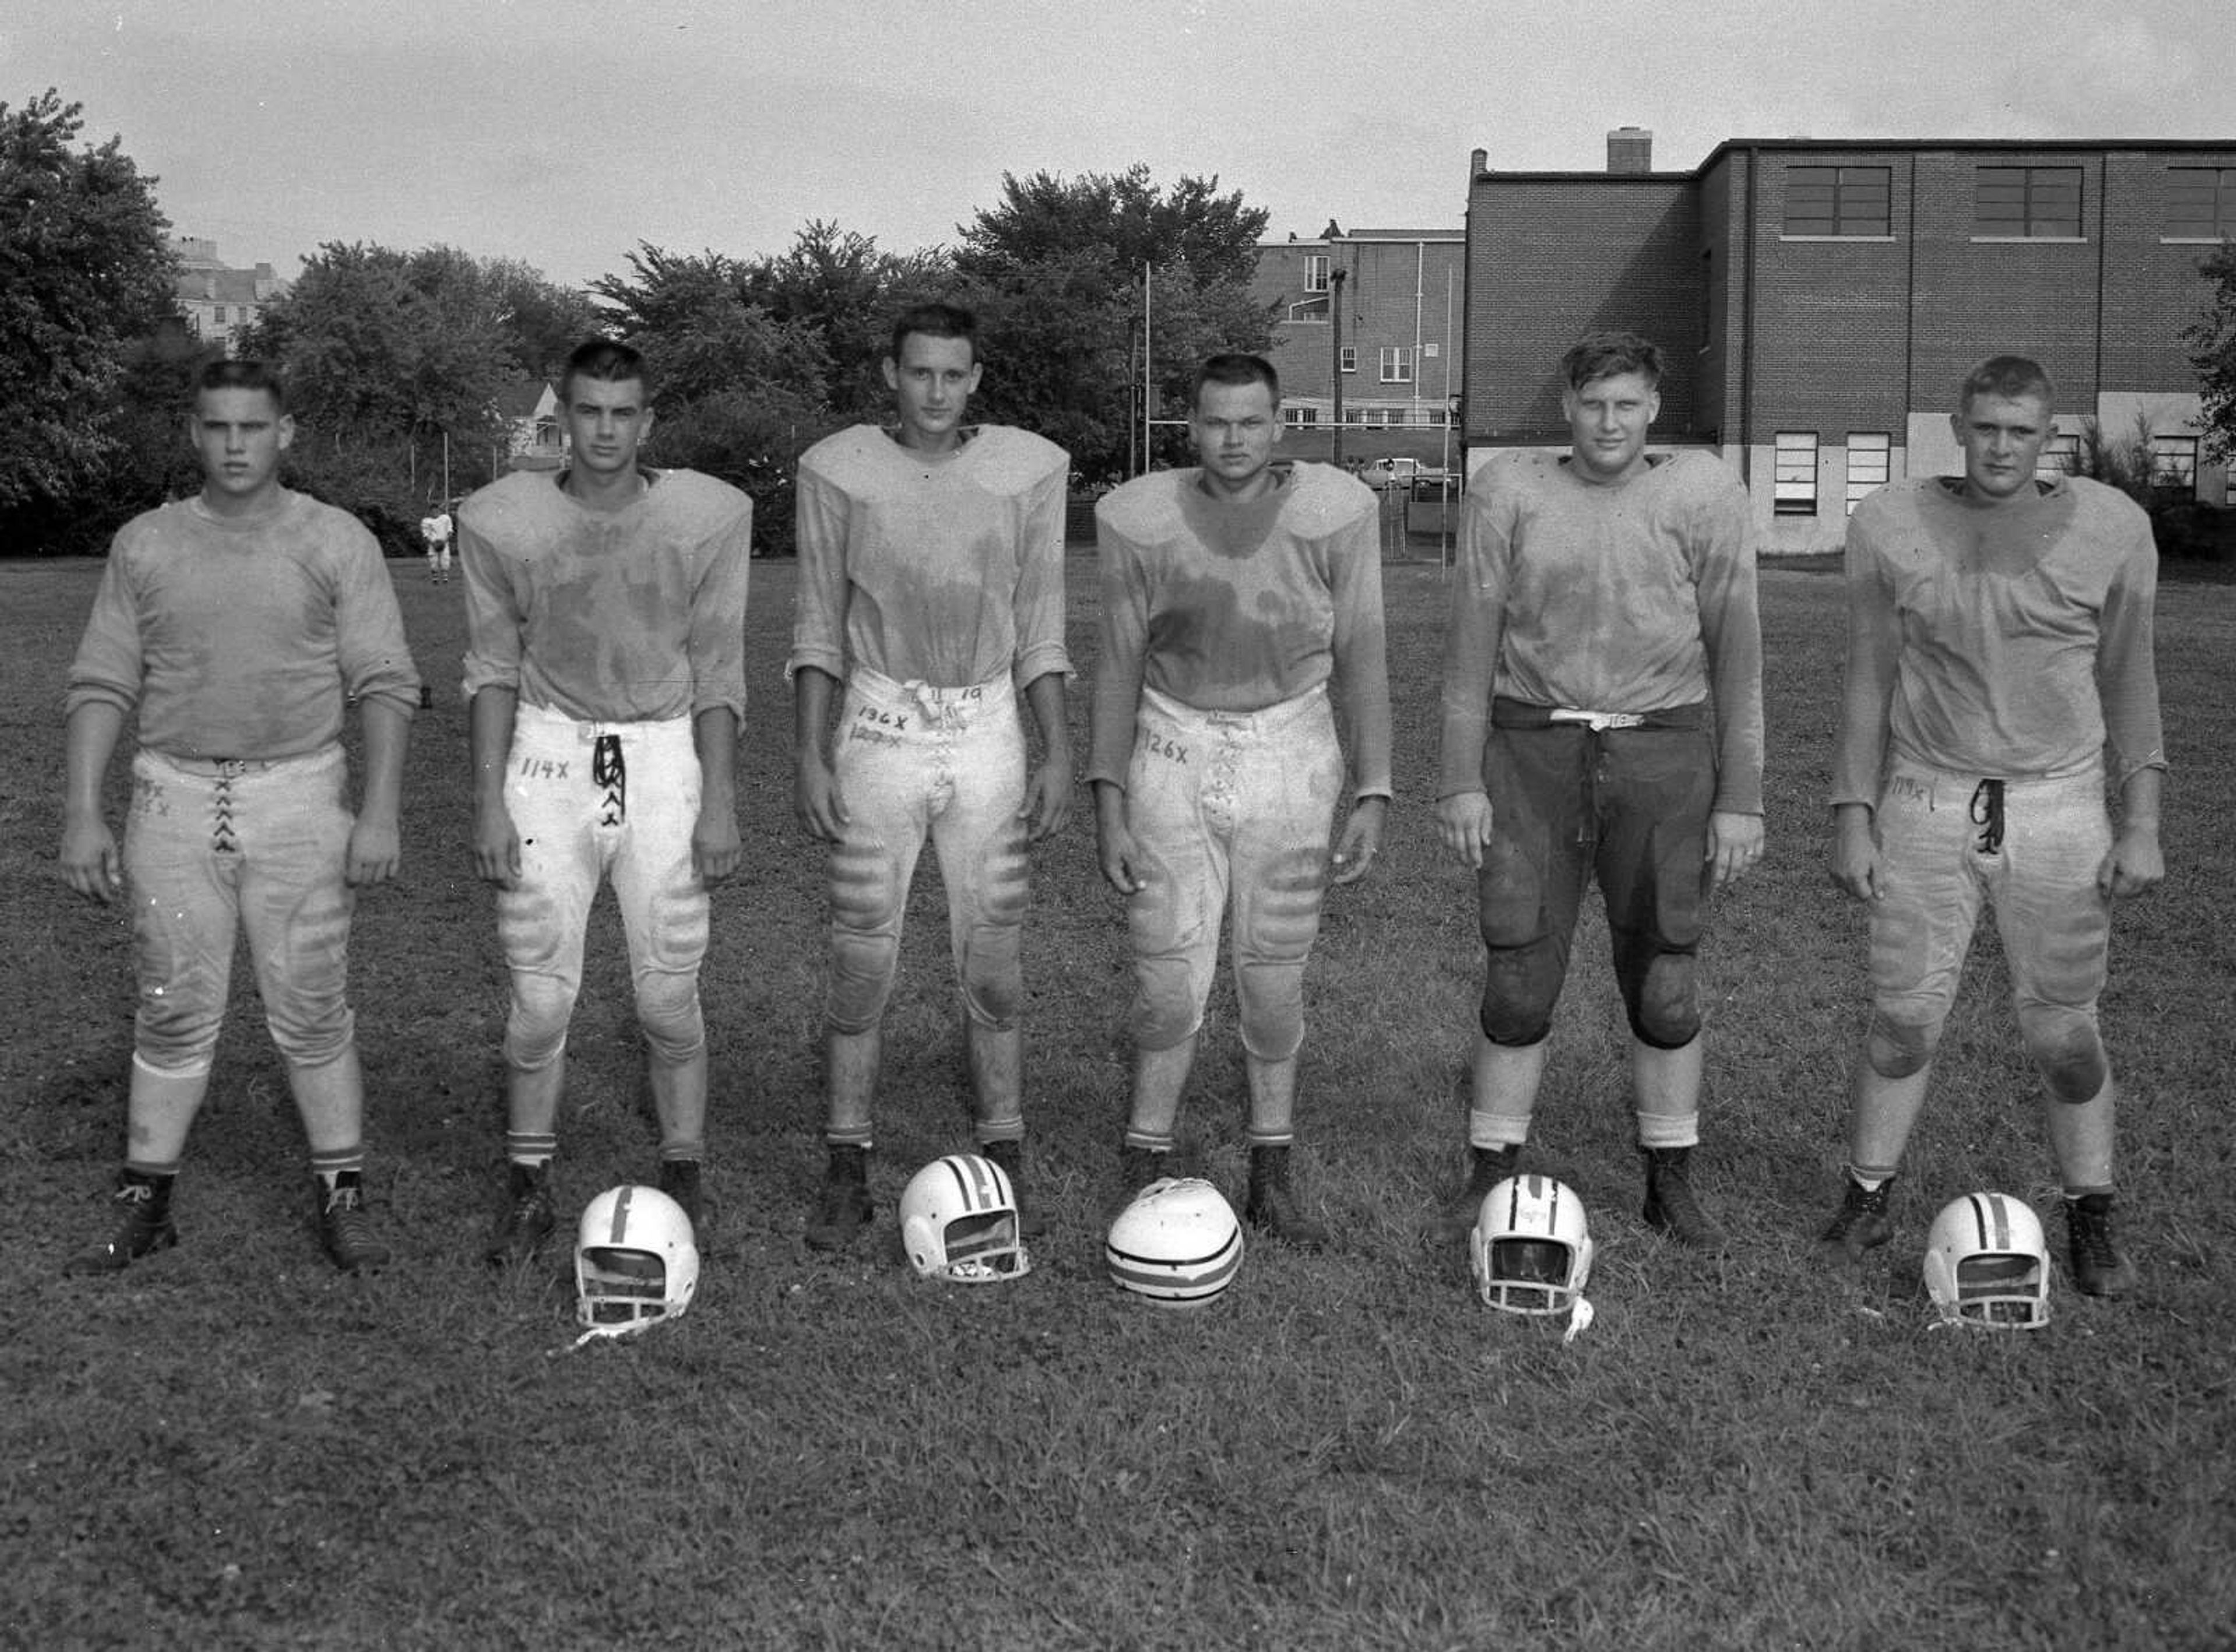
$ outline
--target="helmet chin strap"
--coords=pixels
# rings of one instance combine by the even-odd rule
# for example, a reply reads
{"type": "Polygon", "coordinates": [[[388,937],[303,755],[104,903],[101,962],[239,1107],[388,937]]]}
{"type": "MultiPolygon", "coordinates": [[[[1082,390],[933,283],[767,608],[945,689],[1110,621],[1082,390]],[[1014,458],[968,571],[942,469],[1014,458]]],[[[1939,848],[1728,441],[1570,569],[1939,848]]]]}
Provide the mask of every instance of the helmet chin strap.
{"type": "Polygon", "coordinates": [[[1575,1298],[1569,1313],[1568,1325],[1562,1338],[1563,1346],[1567,1346],[1573,1343],[1582,1333],[1589,1327],[1595,1317],[1595,1312],[1589,1301],[1580,1293],[1575,1298]]]}

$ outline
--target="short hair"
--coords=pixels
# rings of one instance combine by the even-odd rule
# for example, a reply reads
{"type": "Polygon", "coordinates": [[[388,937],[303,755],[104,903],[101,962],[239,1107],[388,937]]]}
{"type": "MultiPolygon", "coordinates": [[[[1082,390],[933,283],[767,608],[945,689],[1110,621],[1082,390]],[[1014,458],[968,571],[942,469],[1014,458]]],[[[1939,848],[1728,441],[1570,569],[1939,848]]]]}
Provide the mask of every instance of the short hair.
{"type": "Polygon", "coordinates": [[[977,320],[971,310],[944,302],[928,302],[911,306],[895,319],[890,334],[889,357],[898,362],[907,337],[912,334],[963,340],[970,346],[973,365],[978,361],[977,320]]]}
{"type": "Polygon", "coordinates": [[[1241,352],[1221,352],[1208,357],[1196,371],[1192,386],[1190,407],[1199,406],[1204,388],[1210,385],[1240,386],[1255,383],[1265,385],[1277,407],[1282,398],[1279,373],[1271,362],[1260,355],[1241,352]]]}
{"type": "Polygon", "coordinates": [[[636,380],[642,385],[646,401],[650,402],[654,390],[653,376],[641,352],[627,344],[601,337],[582,341],[570,353],[560,377],[559,392],[562,404],[571,400],[574,382],[579,378],[615,383],[636,380]]]}
{"type": "Polygon", "coordinates": [[[1625,373],[1636,373],[1644,378],[1649,389],[1658,388],[1664,369],[1662,352],[1655,343],[1634,332],[1620,331],[1593,333],[1578,339],[1561,358],[1561,370],[1567,387],[1574,392],[1597,380],[1625,373]]]}
{"type": "Polygon", "coordinates": [[[2055,389],[2051,378],[2036,360],[2007,353],[1991,358],[1975,366],[1961,381],[1957,405],[1959,414],[1968,412],[1974,400],[1984,395],[2013,400],[2029,396],[2040,397],[2046,412],[2055,406],[2055,389]]]}
{"type": "Polygon", "coordinates": [[[264,360],[251,359],[221,359],[207,363],[197,376],[196,402],[203,392],[234,390],[261,392],[271,397],[276,412],[284,415],[286,411],[286,397],[284,379],[279,369],[264,360]]]}

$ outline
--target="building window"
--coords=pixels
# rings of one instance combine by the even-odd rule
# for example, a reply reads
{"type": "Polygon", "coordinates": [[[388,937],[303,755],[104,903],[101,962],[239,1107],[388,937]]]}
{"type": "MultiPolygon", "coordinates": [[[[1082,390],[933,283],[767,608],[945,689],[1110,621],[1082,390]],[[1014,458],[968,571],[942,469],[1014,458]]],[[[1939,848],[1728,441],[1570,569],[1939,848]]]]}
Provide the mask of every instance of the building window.
{"type": "Polygon", "coordinates": [[[222,327],[227,322],[227,307],[220,305],[213,306],[213,324],[222,327]]]}
{"type": "Polygon", "coordinates": [[[1300,301],[1288,306],[1287,319],[1293,323],[1326,325],[1330,319],[1330,300],[1325,297],[1300,301]]]}
{"type": "Polygon", "coordinates": [[[2154,435],[2152,438],[2152,486],[2156,489],[2194,492],[2199,439],[2191,435],[2154,435]]]}
{"type": "Polygon", "coordinates": [[[1322,293],[1330,291],[1330,260],[1328,255],[1307,255],[1304,288],[1307,293],[1322,293]]]}
{"type": "Polygon", "coordinates": [[[1817,436],[1812,433],[1779,432],[1776,435],[1773,477],[1773,513],[1778,516],[1815,516],[1817,512],[1817,436]]]}
{"type": "Polygon", "coordinates": [[[2236,237],[2236,168],[2169,168],[2165,240],[2220,240],[2236,237]]]}
{"type": "Polygon", "coordinates": [[[1784,234],[1788,237],[1887,237],[1891,235],[1891,169],[1884,167],[1795,166],[1786,171],[1784,234]]]}
{"type": "Polygon", "coordinates": [[[2059,477],[2075,474],[2079,471],[2081,438],[2077,433],[2069,432],[2057,433],[2053,432],[2038,455],[2035,473],[2037,480],[2054,481],[2059,477]]]}
{"type": "Polygon", "coordinates": [[[1338,354],[1338,365],[1340,372],[1348,373],[1358,372],[1358,349],[1354,346],[1345,346],[1340,347],[1338,354]]]}
{"type": "Polygon", "coordinates": [[[1284,424],[1288,429],[1313,428],[1319,424],[1320,411],[1317,406],[1292,405],[1285,405],[1283,411],[1284,424]]]}
{"type": "Polygon", "coordinates": [[[1382,383],[1411,383],[1414,378],[1414,358],[1411,347],[1382,347],[1378,353],[1378,377],[1382,383]]]}
{"type": "Polygon", "coordinates": [[[1974,235],[1996,239],[2078,239],[2081,237],[2082,173],[2079,167],[2048,167],[1983,166],[1976,169],[1974,235]]]}
{"type": "Polygon", "coordinates": [[[1865,496],[1891,480],[1891,437],[1885,433],[1849,432],[1846,442],[1847,464],[1845,490],[1846,511],[1851,514],[1865,496]]]}

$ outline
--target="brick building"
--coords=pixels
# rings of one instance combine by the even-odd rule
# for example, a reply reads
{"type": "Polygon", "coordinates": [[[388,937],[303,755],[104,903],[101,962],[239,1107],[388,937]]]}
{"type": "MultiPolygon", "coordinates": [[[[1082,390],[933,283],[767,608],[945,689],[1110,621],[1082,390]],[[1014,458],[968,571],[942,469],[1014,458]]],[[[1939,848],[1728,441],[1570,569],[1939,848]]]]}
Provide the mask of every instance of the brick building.
{"type": "Polygon", "coordinates": [[[1285,452],[1299,458],[1325,459],[1332,455],[1340,390],[1343,458],[1353,462],[1405,455],[1433,466],[1444,463],[1450,411],[1463,386],[1462,365],[1456,348],[1463,280],[1464,235],[1459,229],[1367,229],[1345,232],[1332,221],[1319,237],[1260,242],[1253,294],[1278,309],[1272,359],[1284,382],[1285,452]]]}
{"type": "Polygon", "coordinates": [[[1627,127],[1609,135],[1606,173],[1496,173],[1474,152],[1468,207],[1464,445],[1470,466],[1502,447],[1565,444],[1554,364],[1567,345],[1588,330],[1628,326],[1656,339],[1671,359],[1656,441],[1714,447],[1746,477],[1769,550],[1836,549],[1854,500],[1891,477],[1953,470],[1958,458],[1948,423],[1956,383],[1980,357],[2005,351],[2039,358],[2058,385],[2057,435],[2045,463],[2068,463],[2085,419],[2121,438],[2147,423],[2162,487],[2224,503],[2226,471],[2200,462],[2197,382],[2180,333],[2207,302],[2201,260],[2236,234],[2236,142],[1731,140],[1690,173],[1653,172],[1648,134],[1627,127]]]}
{"type": "Polygon", "coordinates": [[[224,343],[227,355],[234,353],[236,332],[261,316],[264,306],[285,290],[270,263],[260,262],[248,269],[227,267],[219,260],[215,240],[207,238],[173,237],[169,246],[181,262],[174,289],[178,308],[192,337],[224,343]]]}

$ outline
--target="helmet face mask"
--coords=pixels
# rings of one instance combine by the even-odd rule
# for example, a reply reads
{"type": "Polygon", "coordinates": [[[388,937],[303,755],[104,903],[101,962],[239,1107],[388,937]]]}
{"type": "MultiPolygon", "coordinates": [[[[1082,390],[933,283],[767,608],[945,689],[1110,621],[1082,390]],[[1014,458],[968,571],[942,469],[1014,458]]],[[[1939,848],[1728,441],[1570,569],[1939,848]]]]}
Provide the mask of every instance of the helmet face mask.
{"type": "Polygon", "coordinates": [[[1573,1313],[1588,1281],[1594,1252],[1580,1199],[1564,1185],[1546,1176],[1509,1177],[1486,1195],[1470,1241],[1470,1267],[1483,1303],[1500,1311],[1528,1315],[1573,1313]]]}
{"type": "Polygon", "coordinates": [[[2040,1220],[2028,1204],[2003,1194],[1989,1192],[1963,1195],[1943,1208],[1931,1226],[1923,1267],[1925,1285],[1941,1321],[1998,1330],[2040,1328],[2049,1323],[2050,1267],[2040,1220]]]}
{"type": "Polygon", "coordinates": [[[1192,1178],[1162,1178],[1145,1187],[1114,1221],[1106,1241],[1104,1261],[1115,1285],[1163,1307],[1200,1307],[1222,1296],[1239,1274],[1244,1252],[1242,1228],[1231,1206],[1208,1181],[1192,1178]]]}
{"type": "Polygon", "coordinates": [[[588,1338],[626,1336],[684,1313],[695,1293],[700,1264],[688,1218],[674,1199],[653,1188],[628,1184],[607,1191],[586,1207],[580,1222],[575,1254],[578,1319],[588,1338]]]}
{"type": "Polygon", "coordinates": [[[911,1267],[922,1277],[968,1284],[993,1283],[1024,1276],[1032,1266],[1022,1241],[1014,1189],[1005,1172],[990,1160],[977,1155],[950,1155],[922,1168],[905,1188],[899,1206],[903,1245],[911,1267]]]}

